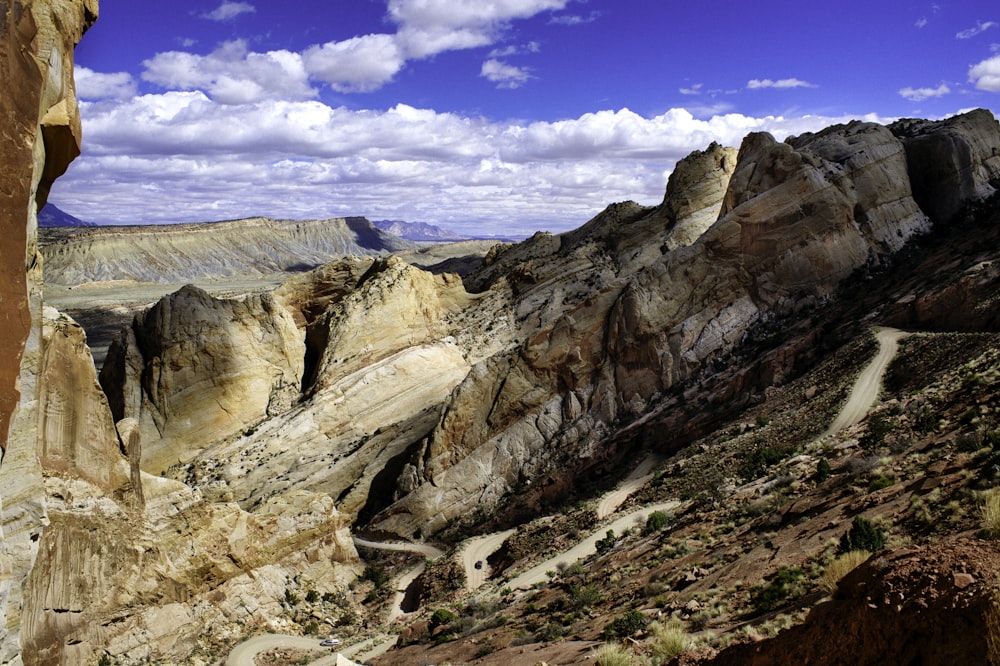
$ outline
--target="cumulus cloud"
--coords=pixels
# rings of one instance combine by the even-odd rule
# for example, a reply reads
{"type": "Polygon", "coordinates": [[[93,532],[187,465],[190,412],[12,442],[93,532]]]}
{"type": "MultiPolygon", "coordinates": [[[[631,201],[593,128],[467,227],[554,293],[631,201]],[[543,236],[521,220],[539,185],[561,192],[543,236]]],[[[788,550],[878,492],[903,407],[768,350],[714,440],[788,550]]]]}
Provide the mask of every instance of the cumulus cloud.
{"type": "Polygon", "coordinates": [[[907,87],[899,90],[899,95],[911,102],[918,102],[932,98],[941,97],[950,93],[951,91],[949,87],[946,83],[941,83],[937,88],[917,88],[907,87]]]}
{"type": "Polygon", "coordinates": [[[190,90],[137,96],[123,102],[81,102],[81,110],[87,133],[87,151],[57,183],[52,202],[83,219],[116,223],[202,221],[264,214],[288,219],[350,215],[438,222],[469,233],[531,233],[537,229],[564,230],[580,225],[611,202],[632,199],[649,205],[661,201],[667,176],[678,159],[715,141],[734,146],[750,131],[769,131],[779,139],[849,119],[824,117],[753,117],[732,113],[701,119],[680,108],[650,118],[626,109],[600,111],[557,122],[499,122],[401,105],[385,110],[353,110],[312,100],[289,101],[266,99],[243,105],[225,105],[202,91],[190,90]]]}
{"type": "Polygon", "coordinates": [[[215,21],[226,21],[231,20],[245,13],[254,13],[256,10],[254,6],[245,2],[239,2],[223,1],[219,7],[212,11],[202,14],[202,17],[215,21]]]}
{"type": "Polygon", "coordinates": [[[529,80],[531,76],[527,69],[510,65],[496,59],[489,59],[483,63],[480,75],[492,82],[496,83],[498,88],[509,89],[518,88],[529,80]]]}
{"type": "Polygon", "coordinates": [[[317,91],[310,85],[301,55],[283,50],[262,53],[250,52],[242,39],[224,43],[214,51],[204,56],[178,51],[162,52],[143,62],[145,69],[142,79],[169,89],[184,90],[203,90],[216,100],[224,104],[245,104],[267,99],[308,99],[316,96],[317,91]]]}
{"type": "Polygon", "coordinates": [[[976,88],[987,91],[994,92],[1000,92],[1000,55],[997,55],[972,66],[969,71],[968,76],[970,82],[974,83],[976,88]]]}
{"type": "Polygon", "coordinates": [[[311,76],[327,83],[334,89],[341,92],[368,92],[379,88],[391,80],[404,64],[404,58],[396,41],[392,36],[384,34],[371,34],[336,42],[329,42],[320,46],[309,47],[303,54],[303,63],[311,76]]]}
{"type": "Polygon", "coordinates": [[[746,88],[751,89],[777,88],[781,89],[805,87],[806,88],[814,88],[818,86],[795,78],[787,78],[778,80],[764,79],[753,79],[748,82],[746,88]]]}
{"type": "Polygon", "coordinates": [[[99,73],[83,66],[76,66],[74,70],[75,84],[78,98],[86,100],[113,99],[129,99],[137,93],[137,84],[132,75],[126,72],[110,73],[99,73]]]}
{"type": "Polygon", "coordinates": [[[970,39],[984,32],[989,29],[996,27],[1000,24],[993,21],[977,21],[977,26],[961,31],[956,34],[956,38],[961,39],[970,39]]]}

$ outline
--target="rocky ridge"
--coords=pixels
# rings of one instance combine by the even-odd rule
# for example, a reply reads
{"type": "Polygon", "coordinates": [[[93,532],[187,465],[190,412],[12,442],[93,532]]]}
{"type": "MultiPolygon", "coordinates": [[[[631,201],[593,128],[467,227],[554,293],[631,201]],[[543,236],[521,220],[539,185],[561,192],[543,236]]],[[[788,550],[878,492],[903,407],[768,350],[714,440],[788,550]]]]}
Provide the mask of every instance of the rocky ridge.
{"type": "Polygon", "coordinates": [[[343,255],[373,255],[413,248],[414,244],[380,230],[363,217],[319,220],[276,220],[269,218],[252,218],[224,222],[159,225],[42,229],[40,243],[45,262],[46,280],[56,285],[71,286],[92,282],[125,281],[178,283],[210,278],[268,276],[275,273],[306,270],[343,255]]]}

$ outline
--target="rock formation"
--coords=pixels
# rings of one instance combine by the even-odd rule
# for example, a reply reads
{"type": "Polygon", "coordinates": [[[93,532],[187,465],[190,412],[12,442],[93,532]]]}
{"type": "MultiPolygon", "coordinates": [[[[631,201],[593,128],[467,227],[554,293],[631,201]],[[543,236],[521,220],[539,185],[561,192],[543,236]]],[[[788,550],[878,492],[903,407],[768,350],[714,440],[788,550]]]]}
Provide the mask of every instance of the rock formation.
{"type": "Polygon", "coordinates": [[[25,585],[37,552],[38,540],[47,519],[38,444],[39,371],[41,359],[41,264],[37,246],[37,210],[44,205],[53,180],[65,171],[70,161],[79,153],[81,135],[72,76],[74,46],[97,16],[97,0],[0,1],[0,104],[0,116],[5,138],[0,159],[3,200],[0,209],[0,224],[5,240],[0,259],[0,301],[3,305],[0,336],[5,352],[0,363],[0,438],[4,457],[0,470],[0,500],[2,504],[2,540],[0,546],[0,663],[19,663],[19,644],[25,585]]]}
{"type": "Polygon", "coordinates": [[[40,236],[47,283],[72,286],[94,281],[127,280],[146,282],[183,283],[205,278],[265,276],[280,272],[309,269],[345,255],[375,255],[412,248],[416,245],[380,230],[364,218],[353,217],[321,220],[292,221],[257,218],[222,222],[157,225],[43,229],[40,236]]]}

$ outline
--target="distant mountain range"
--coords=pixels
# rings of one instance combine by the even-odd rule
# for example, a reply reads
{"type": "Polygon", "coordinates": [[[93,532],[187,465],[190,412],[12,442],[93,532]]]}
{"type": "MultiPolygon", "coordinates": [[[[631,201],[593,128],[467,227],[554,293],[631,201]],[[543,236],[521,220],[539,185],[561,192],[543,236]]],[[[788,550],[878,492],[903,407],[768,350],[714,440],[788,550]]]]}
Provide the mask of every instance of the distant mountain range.
{"type": "Polygon", "coordinates": [[[452,242],[468,240],[472,237],[458,234],[450,230],[430,224],[421,222],[408,222],[397,220],[372,221],[376,228],[404,239],[421,242],[452,242]]]}
{"type": "Polygon", "coordinates": [[[92,222],[84,221],[63,211],[52,204],[47,203],[37,214],[39,227],[64,227],[97,226],[92,222]]]}

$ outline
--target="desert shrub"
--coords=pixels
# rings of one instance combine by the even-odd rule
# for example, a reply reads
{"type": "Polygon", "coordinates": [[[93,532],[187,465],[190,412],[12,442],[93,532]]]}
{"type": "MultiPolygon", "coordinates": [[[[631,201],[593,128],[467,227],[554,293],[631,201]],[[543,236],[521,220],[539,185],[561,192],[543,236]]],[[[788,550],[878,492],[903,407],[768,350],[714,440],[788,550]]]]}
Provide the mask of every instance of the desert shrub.
{"type": "Polygon", "coordinates": [[[664,512],[658,510],[650,513],[647,517],[644,529],[642,534],[649,535],[659,531],[666,527],[670,522],[670,516],[664,512]]]}
{"type": "Polygon", "coordinates": [[[863,563],[870,555],[869,551],[861,550],[854,550],[841,555],[832,561],[824,570],[819,580],[819,587],[829,594],[832,594],[837,588],[837,584],[843,577],[863,563]]]}
{"type": "Polygon", "coordinates": [[[861,516],[855,516],[849,531],[840,538],[837,554],[844,554],[856,550],[875,552],[882,550],[887,540],[887,535],[884,530],[875,527],[873,523],[861,516]]]}
{"type": "Polygon", "coordinates": [[[311,621],[306,624],[303,628],[303,632],[307,635],[317,635],[319,632],[319,626],[315,621],[311,621]]]}
{"type": "Polygon", "coordinates": [[[996,450],[1000,445],[1000,430],[987,430],[983,436],[983,443],[996,450]]]}
{"type": "Polygon", "coordinates": [[[312,589],[308,590],[305,598],[306,602],[311,603],[316,603],[320,598],[320,594],[315,590],[312,589]]]}
{"type": "Polygon", "coordinates": [[[689,649],[690,641],[688,634],[682,623],[676,620],[671,620],[666,625],[655,622],[650,625],[649,630],[653,637],[650,648],[653,657],[663,660],[669,660],[683,653],[689,649]]]}
{"type": "Polygon", "coordinates": [[[985,495],[983,502],[980,507],[980,519],[982,531],[989,538],[995,539],[1000,538],[1000,492],[992,492],[985,495]]]}
{"type": "Polygon", "coordinates": [[[573,607],[577,610],[593,606],[601,601],[601,595],[599,590],[594,584],[583,586],[570,585],[568,591],[571,598],[573,607]]]}
{"type": "Polygon", "coordinates": [[[829,461],[825,458],[821,458],[818,462],[815,474],[815,478],[817,482],[822,482],[829,478],[832,470],[829,461]]]}
{"type": "Polygon", "coordinates": [[[594,653],[595,662],[595,666],[633,666],[636,662],[634,654],[622,645],[615,643],[601,645],[594,653]]]}
{"type": "Polygon", "coordinates": [[[458,619],[458,615],[444,608],[440,608],[435,610],[431,617],[430,622],[431,626],[434,627],[442,626],[450,623],[458,619]]]}
{"type": "Polygon", "coordinates": [[[893,430],[894,424],[888,419],[880,413],[875,413],[869,417],[866,432],[860,437],[859,442],[862,447],[867,450],[871,450],[883,446],[886,435],[893,430]]]}
{"type": "Polygon", "coordinates": [[[892,474],[878,473],[871,478],[869,482],[869,490],[874,492],[888,487],[895,483],[895,478],[892,474]]]}
{"type": "Polygon", "coordinates": [[[778,446],[765,446],[752,452],[744,462],[741,471],[744,478],[751,479],[758,478],[767,472],[768,469],[785,459],[795,452],[794,448],[778,446]]]}
{"type": "Polygon", "coordinates": [[[928,434],[937,429],[939,420],[930,409],[924,408],[917,417],[915,425],[916,430],[922,434],[928,434]]]}
{"type": "Polygon", "coordinates": [[[362,578],[370,581],[374,584],[376,588],[382,588],[385,584],[389,582],[390,578],[389,574],[379,567],[374,565],[367,565],[363,571],[362,578]]]}
{"type": "Polygon", "coordinates": [[[290,589],[286,588],[284,592],[284,596],[285,600],[289,605],[293,606],[299,603],[299,598],[290,589]]]}
{"type": "Polygon", "coordinates": [[[765,585],[751,592],[751,600],[757,612],[767,612],[775,609],[784,601],[790,597],[798,596],[803,592],[802,585],[805,575],[803,569],[799,567],[779,567],[771,581],[765,585]]]}
{"type": "Polygon", "coordinates": [[[595,547],[598,553],[603,553],[611,549],[615,545],[616,539],[614,531],[610,529],[608,529],[604,538],[600,539],[595,543],[595,547]]]}
{"type": "Polygon", "coordinates": [[[603,630],[604,639],[625,638],[630,637],[646,628],[650,621],[647,617],[637,610],[630,610],[623,615],[616,618],[606,625],[603,630]]]}

